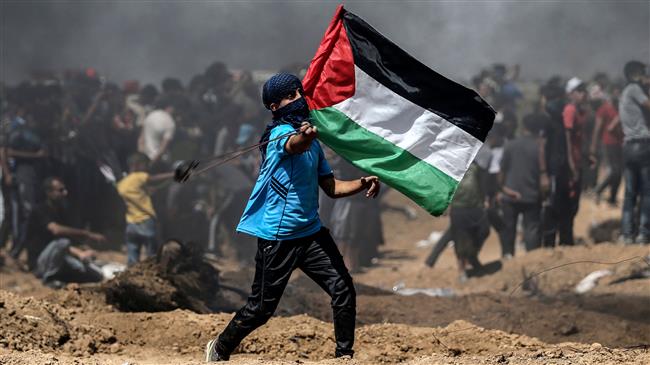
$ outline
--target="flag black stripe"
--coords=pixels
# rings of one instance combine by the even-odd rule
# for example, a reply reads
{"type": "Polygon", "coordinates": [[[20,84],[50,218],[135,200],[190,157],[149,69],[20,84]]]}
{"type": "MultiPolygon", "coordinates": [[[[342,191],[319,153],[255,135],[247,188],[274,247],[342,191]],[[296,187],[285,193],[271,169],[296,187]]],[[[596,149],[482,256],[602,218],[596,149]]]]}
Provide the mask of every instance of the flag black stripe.
{"type": "Polygon", "coordinates": [[[348,38],[351,44],[355,65],[377,81],[392,91],[417,105],[438,115],[480,140],[484,141],[494,121],[495,112],[476,92],[448,79],[429,68],[390,41],[353,13],[345,12],[344,17],[344,24],[348,38]]]}

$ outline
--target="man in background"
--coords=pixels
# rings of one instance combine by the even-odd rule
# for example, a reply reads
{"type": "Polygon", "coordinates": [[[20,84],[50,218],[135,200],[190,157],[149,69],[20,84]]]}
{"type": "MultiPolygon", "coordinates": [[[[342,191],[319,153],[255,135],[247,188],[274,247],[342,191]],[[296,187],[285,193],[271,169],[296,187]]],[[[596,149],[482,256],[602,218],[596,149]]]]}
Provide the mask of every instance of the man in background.
{"type": "Polygon", "coordinates": [[[637,243],[650,243],[650,133],[648,117],[650,110],[650,100],[645,90],[650,80],[647,74],[647,66],[640,61],[630,61],[624,67],[624,74],[628,83],[622,92],[619,104],[619,114],[624,136],[623,154],[624,160],[625,193],[622,217],[622,239],[626,244],[637,243]],[[638,206],[640,213],[638,229],[635,229],[635,210],[638,206]]]}
{"type": "Polygon", "coordinates": [[[103,280],[102,274],[88,265],[94,256],[94,251],[79,248],[73,245],[73,240],[89,240],[101,243],[106,242],[106,238],[101,234],[83,229],[75,228],[69,225],[70,220],[66,205],[67,190],[62,180],[56,177],[50,177],[45,179],[43,186],[46,194],[46,200],[34,208],[29,217],[26,244],[28,255],[28,266],[45,285],[55,288],[59,288],[70,282],[95,282],[103,280]]]}

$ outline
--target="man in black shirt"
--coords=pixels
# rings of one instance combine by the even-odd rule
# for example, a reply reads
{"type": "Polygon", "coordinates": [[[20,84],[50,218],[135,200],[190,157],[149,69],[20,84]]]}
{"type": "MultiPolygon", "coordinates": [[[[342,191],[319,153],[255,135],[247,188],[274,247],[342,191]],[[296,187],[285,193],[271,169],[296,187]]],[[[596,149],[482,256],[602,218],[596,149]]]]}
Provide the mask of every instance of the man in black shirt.
{"type": "Polygon", "coordinates": [[[45,179],[44,186],[46,201],[36,207],[29,216],[26,244],[28,255],[28,267],[42,280],[45,285],[56,287],[60,287],[69,282],[90,282],[101,281],[102,275],[87,264],[94,255],[93,250],[85,250],[72,246],[72,239],[86,239],[98,242],[103,242],[107,240],[103,235],[86,230],[74,228],[67,225],[69,219],[65,204],[67,190],[61,179],[54,177],[45,179]]]}
{"type": "Polygon", "coordinates": [[[541,198],[540,189],[540,153],[538,140],[540,124],[536,115],[532,114],[525,117],[523,122],[524,130],[522,135],[508,142],[505,146],[501,166],[502,196],[500,200],[502,201],[505,227],[501,232],[502,246],[504,250],[504,255],[514,256],[514,249],[517,219],[519,214],[523,214],[524,226],[524,239],[526,250],[531,250],[539,247],[541,238],[540,231],[541,198]]]}

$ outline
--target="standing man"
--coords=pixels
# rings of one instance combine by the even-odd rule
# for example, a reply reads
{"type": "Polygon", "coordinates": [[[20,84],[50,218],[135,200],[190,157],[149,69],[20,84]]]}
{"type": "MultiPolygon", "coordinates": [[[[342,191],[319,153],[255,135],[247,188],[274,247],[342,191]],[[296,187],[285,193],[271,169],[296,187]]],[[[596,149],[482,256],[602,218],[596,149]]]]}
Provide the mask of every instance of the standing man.
{"type": "Polygon", "coordinates": [[[589,157],[592,168],[597,167],[598,157],[598,145],[599,139],[602,139],[602,146],[608,167],[608,174],[604,179],[595,189],[597,205],[599,203],[603,191],[609,187],[609,195],[608,202],[610,206],[617,206],[616,198],[622,175],[622,153],[623,135],[617,110],[615,106],[616,100],[610,101],[599,85],[593,85],[590,91],[590,98],[596,106],[595,121],[590,148],[589,157]]]}
{"type": "Polygon", "coordinates": [[[539,248],[541,243],[540,224],[541,217],[540,170],[540,149],[538,143],[538,139],[541,122],[536,114],[528,114],[523,121],[523,133],[506,144],[501,162],[501,168],[500,179],[502,183],[502,191],[499,197],[503,207],[505,226],[501,235],[502,245],[505,255],[514,256],[517,223],[519,215],[523,215],[524,229],[524,243],[527,251],[539,248]]]}
{"type": "Polygon", "coordinates": [[[644,90],[649,81],[646,65],[638,61],[630,61],[624,67],[624,74],[628,83],[622,92],[619,104],[619,114],[624,136],[623,154],[624,162],[625,191],[622,218],[622,239],[627,244],[635,243],[635,207],[639,204],[640,217],[636,240],[637,243],[650,243],[650,133],[648,116],[650,112],[650,100],[644,90]],[[638,204],[636,199],[641,198],[638,204]]]}
{"type": "Polygon", "coordinates": [[[582,146],[584,135],[584,130],[589,114],[585,104],[586,98],[586,85],[575,76],[567,82],[566,87],[568,102],[564,108],[562,115],[565,134],[568,168],[558,179],[557,193],[560,197],[562,204],[560,211],[561,215],[558,219],[558,228],[560,232],[560,245],[574,245],[573,222],[578,211],[581,191],[582,146]]]}
{"type": "Polygon", "coordinates": [[[158,102],[158,108],[147,115],[143,122],[141,134],[138,141],[138,150],[148,156],[152,164],[157,164],[161,161],[168,162],[168,151],[175,132],[176,125],[173,116],[175,108],[173,99],[168,95],[161,98],[158,102]]]}
{"type": "Polygon", "coordinates": [[[321,225],[318,213],[318,186],[331,198],[341,198],[367,190],[366,197],[373,198],[377,196],[380,185],[377,177],[372,176],[350,181],[343,181],[335,179],[317,140],[317,128],[308,124],[309,112],[300,80],[294,75],[283,73],[272,76],[263,86],[263,104],[273,113],[273,121],[267,127],[260,142],[269,142],[261,147],[262,161],[258,178],[236,231],[249,234],[258,238],[258,247],[255,259],[256,269],[251,293],[245,306],[238,311],[219,337],[209,342],[206,348],[206,361],[227,361],[232,352],[247,335],[268,321],[273,314],[294,269],[299,268],[331,296],[336,343],[336,356],[353,356],[353,350],[356,309],[356,296],[351,277],[336,246],[327,229],[321,225]]]}

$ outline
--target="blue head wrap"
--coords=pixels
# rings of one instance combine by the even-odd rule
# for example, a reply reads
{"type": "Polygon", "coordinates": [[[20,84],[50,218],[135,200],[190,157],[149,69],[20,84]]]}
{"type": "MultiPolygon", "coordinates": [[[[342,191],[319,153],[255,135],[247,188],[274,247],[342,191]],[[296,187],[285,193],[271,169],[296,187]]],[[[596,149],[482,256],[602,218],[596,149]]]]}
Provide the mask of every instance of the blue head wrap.
{"type": "Polygon", "coordinates": [[[287,73],[278,73],[265,82],[262,91],[262,100],[265,107],[270,110],[270,103],[278,103],[289,94],[298,88],[303,95],[303,87],[299,78],[294,75],[287,73]]]}

